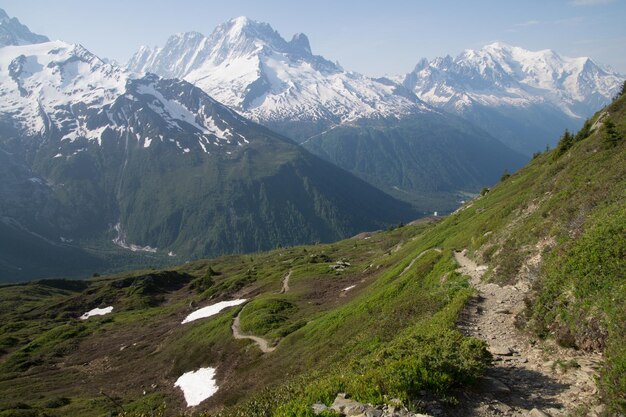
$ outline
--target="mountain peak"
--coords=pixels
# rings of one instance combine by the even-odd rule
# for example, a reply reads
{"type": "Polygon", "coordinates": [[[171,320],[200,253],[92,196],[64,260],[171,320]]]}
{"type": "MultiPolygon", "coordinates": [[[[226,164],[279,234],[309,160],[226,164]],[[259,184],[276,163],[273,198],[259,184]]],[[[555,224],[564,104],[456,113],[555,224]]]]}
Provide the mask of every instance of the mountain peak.
{"type": "Polygon", "coordinates": [[[305,34],[301,33],[295,33],[292,39],[289,43],[292,47],[292,51],[303,53],[306,55],[312,55],[309,39],[305,34]]]}
{"type": "Polygon", "coordinates": [[[421,58],[419,62],[416,65],[412,71],[416,73],[428,67],[430,63],[429,63],[428,59],[424,57],[425,58],[421,58]]]}
{"type": "Polygon", "coordinates": [[[513,46],[507,43],[500,41],[495,41],[484,46],[482,49],[487,50],[509,50],[513,48],[513,46]]]}
{"type": "Polygon", "coordinates": [[[312,55],[309,39],[304,33],[296,33],[288,43],[270,24],[253,20],[245,16],[239,16],[228,21],[221,25],[212,33],[211,38],[218,37],[227,40],[232,46],[242,42],[248,43],[258,41],[277,51],[291,53],[302,56],[308,56],[312,55]]]}
{"type": "Polygon", "coordinates": [[[228,21],[227,24],[230,24],[234,30],[241,30],[247,26],[259,22],[255,22],[246,16],[239,16],[234,18],[233,18],[228,21]]]}
{"type": "Polygon", "coordinates": [[[23,45],[41,43],[50,41],[46,36],[33,33],[28,27],[20,23],[20,21],[16,18],[10,18],[6,12],[2,9],[0,9],[0,47],[11,45],[23,45]]]}
{"type": "Polygon", "coordinates": [[[244,16],[239,16],[219,25],[213,33],[219,33],[220,35],[235,39],[243,37],[248,38],[254,38],[269,41],[279,40],[285,43],[285,40],[267,23],[256,21],[244,16]]]}

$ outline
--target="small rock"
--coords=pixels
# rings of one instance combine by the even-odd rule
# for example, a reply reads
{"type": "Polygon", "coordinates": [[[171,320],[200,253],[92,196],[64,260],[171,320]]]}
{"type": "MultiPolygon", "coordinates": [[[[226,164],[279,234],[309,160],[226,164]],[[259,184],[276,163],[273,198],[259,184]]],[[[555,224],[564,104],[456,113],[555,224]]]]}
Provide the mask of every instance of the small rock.
{"type": "Polygon", "coordinates": [[[364,417],[382,417],[383,413],[383,411],[379,409],[377,409],[373,407],[368,407],[363,414],[364,417]]]}
{"type": "Polygon", "coordinates": [[[509,413],[512,409],[511,407],[506,404],[502,403],[498,403],[495,407],[502,413],[507,414],[505,413],[509,413]]]}
{"type": "Polygon", "coordinates": [[[361,414],[365,411],[366,407],[362,404],[354,400],[347,398],[347,394],[343,393],[338,394],[330,408],[338,413],[343,414],[347,416],[355,416],[361,414]]]}
{"type": "MultiPolygon", "coordinates": [[[[562,412],[564,411],[554,408],[548,408],[546,411],[546,413],[550,416],[556,417],[559,416],[563,416],[567,415],[562,412]]],[[[574,402],[579,402],[578,397],[574,399],[574,402]]]]}
{"type": "Polygon", "coordinates": [[[318,415],[328,409],[328,408],[325,404],[321,403],[316,403],[312,405],[313,413],[316,415],[318,415]]]}
{"type": "Polygon", "coordinates": [[[395,398],[391,398],[388,402],[389,405],[395,407],[401,407],[403,403],[402,402],[401,400],[395,398]]]}
{"type": "Polygon", "coordinates": [[[548,414],[536,408],[534,408],[526,415],[529,417],[550,417],[548,414]]]}
{"type": "Polygon", "coordinates": [[[510,356],[512,353],[511,349],[507,347],[497,346],[491,346],[490,345],[489,350],[493,355],[506,356],[510,356]]]}

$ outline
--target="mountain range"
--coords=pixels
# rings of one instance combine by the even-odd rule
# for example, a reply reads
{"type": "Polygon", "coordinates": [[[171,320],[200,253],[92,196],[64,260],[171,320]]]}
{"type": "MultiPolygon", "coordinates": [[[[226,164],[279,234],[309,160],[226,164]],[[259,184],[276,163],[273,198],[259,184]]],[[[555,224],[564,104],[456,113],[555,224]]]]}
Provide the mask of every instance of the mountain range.
{"type": "Polygon", "coordinates": [[[339,65],[313,53],[307,35],[295,34],[289,42],[268,24],[240,16],[220,25],[208,36],[195,32],[172,35],[162,47],[141,47],[127,64],[127,69],[135,73],[153,72],[162,76],[185,79],[244,115],[296,140],[312,152],[345,169],[398,198],[412,202],[424,211],[452,209],[466,192],[475,192],[484,184],[493,183],[505,169],[516,170],[532,153],[554,145],[564,129],[577,130],[583,121],[615,95],[624,77],[598,65],[588,58],[564,58],[552,51],[533,52],[503,44],[492,44],[478,51],[466,51],[454,60],[450,57],[420,62],[412,72],[402,76],[373,78],[345,70],[339,65]]]}
{"type": "MultiPolygon", "coordinates": [[[[565,131],[551,149],[539,151],[516,173],[497,172],[526,159],[486,132],[498,123],[513,130],[516,122],[541,129],[532,112],[541,112],[556,125],[590,110],[610,92],[617,77],[591,63],[496,44],[444,64],[422,61],[415,76],[374,79],[350,72],[314,54],[303,34],[285,42],[269,25],[238,18],[221,25],[208,39],[199,34],[174,36],[172,44],[186,37],[197,47],[181,45],[173,72],[194,61],[207,77],[221,77],[221,92],[241,101],[225,105],[207,93],[216,79],[201,87],[181,77],[125,68],[95,55],[82,46],[40,36],[0,11],[0,235],[0,417],[183,416],[223,417],[364,416],[391,417],[507,417],[625,416],[626,407],[626,84],[574,134],[565,131]],[[421,218],[415,206],[456,208],[452,213],[421,218]],[[387,189],[416,205],[392,198],[387,189]],[[454,88],[467,98],[456,102],[454,88]],[[417,80],[432,74],[431,84],[417,80]]],[[[144,50],[153,65],[170,59],[160,50],[144,50]]]]}
{"type": "Polygon", "coordinates": [[[298,33],[288,42],[269,25],[243,17],[239,17],[219,25],[208,37],[196,32],[183,33],[171,36],[163,47],[142,47],[128,62],[127,69],[136,73],[154,72],[164,77],[182,78],[199,87],[213,97],[244,115],[299,142],[310,151],[349,171],[395,197],[409,201],[425,212],[453,210],[466,192],[477,192],[483,185],[495,182],[505,169],[514,170],[522,165],[526,158],[509,149],[480,128],[424,103],[412,92],[400,84],[386,79],[374,79],[361,74],[344,70],[340,65],[312,53],[308,37],[298,33]]]}
{"type": "Polygon", "coordinates": [[[601,66],[588,57],[567,58],[551,50],[532,51],[502,43],[492,43],[478,50],[466,50],[454,58],[448,56],[431,60],[422,59],[409,74],[395,79],[425,102],[477,124],[512,148],[526,154],[541,150],[547,145],[554,146],[558,137],[567,129],[574,131],[580,128],[583,121],[608,102],[617,94],[624,80],[624,76],[601,66]]]}
{"type": "MultiPolygon", "coordinates": [[[[527,158],[483,130],[491,125],[472,122],[466,113],[454,114],[426,97],[409,79],[373,78],[345,70],[338,64],[313,54],[307,36],[298,33],[288,42],[269,25],[240,16],[217,27],[209,37],[193,32],[172,36],[163,48],[142,48],[124,68],[96,56],[81,45],[55,41],[34,33],[2,11],[0,15],[0,157],[7,161],[1,170],[7,179],[0,187],[3,235],[0,268],[7,280],[62,274],[78,275],[118,267],[169,263],[181,259],[266,249],[281,245],[333,240],[366,230],[385,227],[435,211],[449,213],[470,195],[497,181],[502,173],[519,168],[527,158]]],[[[596,98],[599,103],[619,77],[601,71],[592,81],[607,85],[596,98]]]]}
{"type": "Polygon", "coordinates": [[[7,177],[1,188],[3,238],[0,265],[4,281],[60,274],[81,274],[118,264],[156,264],[195,257],[256,250],[313,241],[327,241],[412,219],[418,214],[407,204],[395,200],[344,171],[308,153],[294,142],[242,117],[185,81],[161,78],[152,74],[136,77],[114,65],[108,64],[79,45],[37,38],[41,43],[0,47],[0,155],[11,162],[3,167],[7,177]]]}
{"type": "Polygon", "coordinates": [[[19,45],[39,43],[49,41],[49,39],[45,36],[33,33],[28,27],[20,23],[18,19],[9,17],[4,10],[0,9],[0,47],[10,45],[19,45]]]}

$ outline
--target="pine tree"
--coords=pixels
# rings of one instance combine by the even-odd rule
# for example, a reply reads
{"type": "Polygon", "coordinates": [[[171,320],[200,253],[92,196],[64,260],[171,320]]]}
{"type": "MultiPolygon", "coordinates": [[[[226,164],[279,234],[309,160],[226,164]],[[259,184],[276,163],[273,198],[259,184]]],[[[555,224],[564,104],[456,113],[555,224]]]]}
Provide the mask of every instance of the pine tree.
{"type": "Polygon", "coordinates": [[[606,143],[610,146],[616,146],[621,139],[620,135],[616,128],[615,124],[611,120],[607,120],[604,122],[605,132],[605,136],[604,138],[606,143]]]}
{"type": "Polygon", "coordinates": [[[563,135],[559,141],[557,145],[554,157],[557,158],[559,157],[574,145],[574,136],[566,129],[563,135]]]}

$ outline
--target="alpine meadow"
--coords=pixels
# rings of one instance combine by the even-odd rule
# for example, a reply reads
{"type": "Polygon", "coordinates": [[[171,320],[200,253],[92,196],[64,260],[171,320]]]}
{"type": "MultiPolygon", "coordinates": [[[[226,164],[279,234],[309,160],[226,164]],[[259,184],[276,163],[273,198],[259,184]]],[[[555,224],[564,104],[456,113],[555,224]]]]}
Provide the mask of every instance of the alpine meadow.
{"type": "Polygon", "coordinates": [[[98,4],[5,2],[0,10],[0,417],[499,417],[626,417],[626,76],[595,58],[624,48],[624,30],[614,23],[626,10],[619,1],[528,2],[523,10],[489,0],[471,7],[393,0],[389,5],[349,2],[292,5],[280,0],[261,7],[255,2],[145,2],[98,4]],[[445,23],[456,29],[425,40],[424,33],[445,23]],[[300,26],[312,31],[285,38],[278,30],[300,26]],[[373,75],[382,68],[401,68],[392,75],[373,75]],[[27,26],[7,13],[16,9],[27,26]],[[345,52],[346,67],[334,58],[345,52]],[[604,44],[594,50],[591,35],[604,44]],[[568,56],[576,50],[595,56],[568,56]]]}

